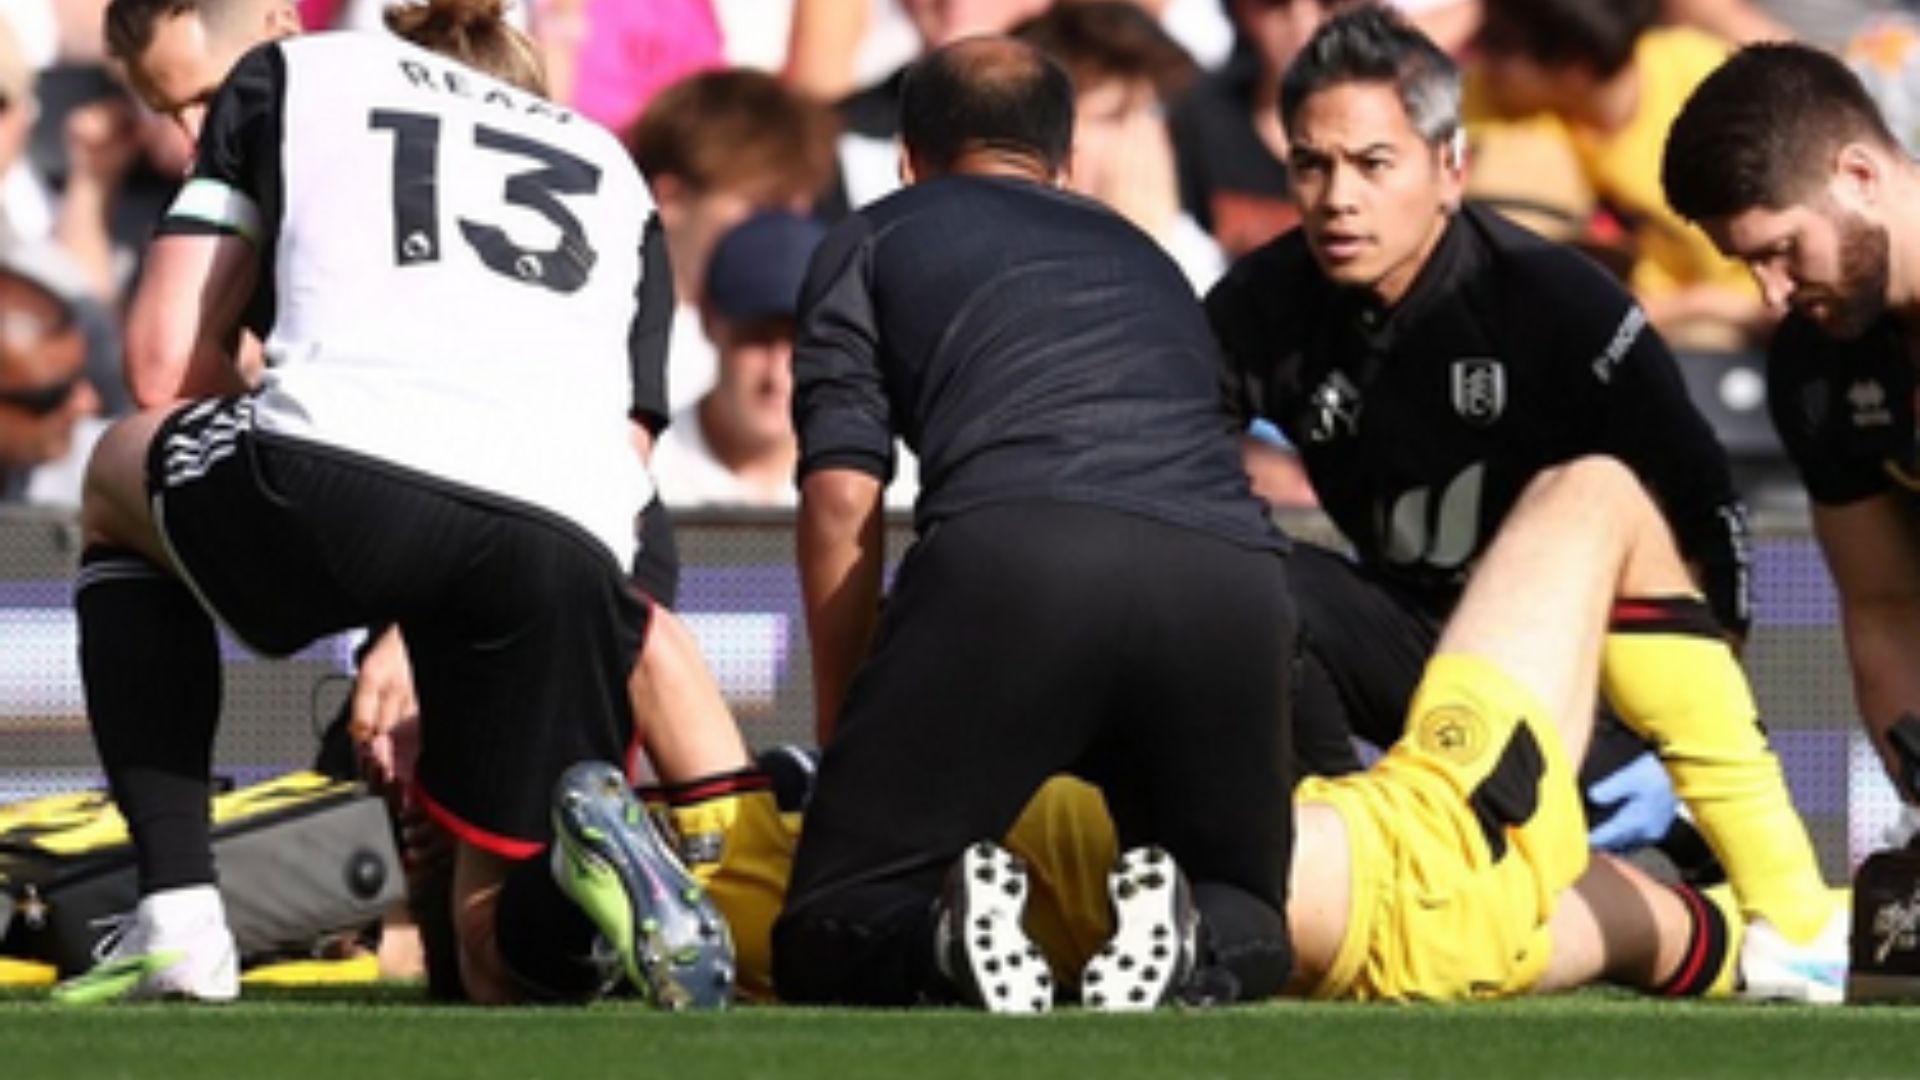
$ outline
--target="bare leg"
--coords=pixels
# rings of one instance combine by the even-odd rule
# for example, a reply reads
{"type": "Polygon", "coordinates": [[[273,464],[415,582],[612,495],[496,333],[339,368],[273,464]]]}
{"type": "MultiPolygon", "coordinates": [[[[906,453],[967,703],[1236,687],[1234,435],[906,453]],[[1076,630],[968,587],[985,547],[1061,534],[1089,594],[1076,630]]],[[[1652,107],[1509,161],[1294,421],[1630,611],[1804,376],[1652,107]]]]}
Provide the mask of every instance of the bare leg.
{"type": "Polygon", "coordinates": [[[739,770],[753,763],[742,736],[692,636],[683,622],[664,607],[654,606],[643,650],[628,683],[637,731],[660,778],[672,784],[739,770]]]}
{"type": "Polygon", "coordinates": [[[136,413],[115,423],[100,439],[89,461],[83,496],[82,520],[85,543],[110,545],[134,551],[169,573],[178,573],[154,522],[146,482],[146,458],[154,433],[173,409],[165,408],[136,413]]]}
{"type": "MultiPolygon", "coordinates": [[[[1465,654],[1489,662],[1530,691],[1549,712],[1571,762],[1583,756],[1591,730],[1603,637],[1613,601],[1623,588],[1681,592],[1690,588],[1684,567],[1647,495],[1627,468],[1608,458],[1586,458],[1543,472],[1529,486],[1478,567],[1438,643],[1436,655],[1465,654]]],[[[1329,807],[1309,802],[1299,807],[1289,909],[1301,991],[1325,971],[1348,930],[1350,854],[1344,820],[1329,807]]],[[[1584,852],[1560,853],[1570,861],[1548,875],[1570,884],[1585,866],[1584,852]]],[[[1594,967],[1599,962],[1575,956],[1569,968],[1594,967]]]]}
{"type": "Polygon", "coordinates": [[[509,860],[465,843],[458,843],[454,858],[452,897],[454,925],[462,983],[469,1001],[487,1005],[511,1004],[524,999],[501,957],[496,932],[496,913],[500,892],[512,864],[509,860]]]}
{"type": "MultiPolygon", "coordinates": [[[[1620,464],[1606,459],[1583,459],[1541,474],[1529,488],[1473,578],[1436,651],[1469,653],[1491,661],[1528,687],[1551,709],[1572,761],[1584,753],[1615,599],[1688,596],[1696,591],[1664,521],[1635,478],[1620,464]]],[[[1573,888],[1564,893],[1550,925],[1554,940],[1552,962],[1536,989],[1544,991],[1601,979],[1653,990],[1692,960],[1697,916],[1680,896],[1624,863],[1601,859],[1589,865],[1573,888]]],[[[1732,731],[1752,713],[1703,712],[1708,732],[1732,731]]],[[[1729,657],[1714,670],[1744,694],[1744,680],[1729,657]]],[[[1701,962],[1718,964],[1709,952],[1701,962]]]]}
{"type": "Polygon", "coordinates": [[[1437,646],[1436,654],[1466,653],[1491,661],[1534,693],[1550,709],[1571,762],[1582,759],[1590,736],[1602,645],[1611,606],[1617,596],[1690,592],[1694,588],[1662,519],[1632,473],[1612,458],[1583,458],[1541,473],[1529,486],[1476,569],[1437,646]]]}
{"type": "Polygon", "coordinates": [[[1549,967],[1532,990],[1539,993],[1553,992],[1603,981],[1649,990],[1659,987],[1684,959],[1694,930],[1693,917],[1677,893],[1626,862],[1598,854],[1581,880],[1563,895],[1550,924],[1554,948],[1549,967]]]}

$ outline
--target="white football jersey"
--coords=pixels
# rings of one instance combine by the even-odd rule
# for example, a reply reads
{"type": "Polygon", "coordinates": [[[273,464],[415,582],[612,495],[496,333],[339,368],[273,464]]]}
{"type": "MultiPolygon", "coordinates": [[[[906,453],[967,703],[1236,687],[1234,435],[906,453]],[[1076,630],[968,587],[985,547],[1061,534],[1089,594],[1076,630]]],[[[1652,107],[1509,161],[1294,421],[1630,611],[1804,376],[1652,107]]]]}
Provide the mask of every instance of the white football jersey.
{"type": "Polygon", "coordinates": [[[269,368],[258,395],[257,422],[263,431],[324,443],[557,512],[597,536],[624,566],[633,554],[635,516],[651,495],[650,482],[629,441],[628,420],[649,192],[617,138],[592,122],[459,64],[385,35],[329,32],[257,48],[238,64],[210,110],[196,168],[161,231],[254,229],[271,276],[251,318],[264,334],[269,368]]]}

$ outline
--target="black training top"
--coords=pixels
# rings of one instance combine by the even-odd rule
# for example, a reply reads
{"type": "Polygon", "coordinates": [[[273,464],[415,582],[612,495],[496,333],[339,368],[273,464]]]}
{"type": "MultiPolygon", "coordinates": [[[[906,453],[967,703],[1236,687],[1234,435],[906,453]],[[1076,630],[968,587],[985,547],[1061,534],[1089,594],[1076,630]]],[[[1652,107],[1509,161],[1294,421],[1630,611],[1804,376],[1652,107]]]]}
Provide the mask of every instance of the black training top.
{"type": "Polygon", "coordinates": [[[1243,545],[1278,548],[1284,543],[1241,471],[1233,425],[1217,397],[1215,346],[1201,309],[1180,271],[1152,240],[1116,214],[1080,196],[1023,180],[962,176],[929,180],[882,198],[835,226],[816,253],[803,288],[794,357],[794,419],[801,446],[800,475],[825,467],[852,468],[884,479],[891,475],[895,434],[918,456],[922,489],[915,510],[917,529],[985,504],[1040,500],[1103,505],[1188,526],[1243,545]]]}
{"type": "Polygon", "coordinates": [[[1458,213],[1400,304],[1383,311],[1362,291],[1339,288],[1324,276],[1297,229],[1241,260],[1207,298],[1207,310],[1227,355],[1225,389],[1232,409],[1275,421],[1299,450],[1321,503],[1366,563],[1426,599],[1437,616],[1452,608],[1468,572],[1533,474],[1589,452],[1623,459],[1656,493],[1686,554],[1705,568],[1708,596],[1722,621],[1743,629],[1748,619],[1745,520],[1722,448],[1688,396],[1671,354],[1624,289],[1588,258],[1538,238],[1484,208],[1469,206],[1458,213]]]}
{"type": "Polygon", "coordinates": [[[1886,316],[1853,342],[1831,339],[1805,318],[1794,313],[1783,322],[1772,341],[1767,368],[1769,408],[1783,444],[1798,469],[1811,499],[1818,504],[1838,505],[1857,501],[1896,487],[1920,491],[1920,449],[1915,442],[1915,376],[1904,335],[1895,319],[1886,316]]]}

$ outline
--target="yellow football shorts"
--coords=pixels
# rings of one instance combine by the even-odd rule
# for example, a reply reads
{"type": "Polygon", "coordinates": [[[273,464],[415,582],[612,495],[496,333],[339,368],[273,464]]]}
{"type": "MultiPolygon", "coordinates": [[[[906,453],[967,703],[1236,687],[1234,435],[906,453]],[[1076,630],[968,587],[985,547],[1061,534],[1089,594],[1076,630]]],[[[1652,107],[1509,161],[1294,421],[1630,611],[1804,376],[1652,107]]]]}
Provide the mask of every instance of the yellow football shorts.
{"type": "Polygon", "coordinates": [[[1559,895],[1583,873],[1588,859],[1584,820],[1573,773],[1552,719],[1534,695],[1485,659],[1447,654],[1431,660],[1410,709],[1407,732],[1372,769],[1340,778],[1307,780],[1296,790],[1296,802],[1329,804],[1345,821],[1350,846],[1351,896],[1347,930],[1331,968],[1312,993],[1320,999],[1450,1000],[1514,995],[1528,989],[1545,969],[1552,948],[1547,927],[1559,895]]]}

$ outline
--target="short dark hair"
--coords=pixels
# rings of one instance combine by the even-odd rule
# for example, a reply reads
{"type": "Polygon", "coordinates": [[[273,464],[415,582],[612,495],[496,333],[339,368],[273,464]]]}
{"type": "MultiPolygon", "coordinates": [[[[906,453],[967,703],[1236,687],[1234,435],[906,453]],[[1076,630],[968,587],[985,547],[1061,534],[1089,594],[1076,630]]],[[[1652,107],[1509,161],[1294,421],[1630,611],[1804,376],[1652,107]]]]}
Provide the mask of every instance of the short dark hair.
{"type": "Polygon", "coordinates": [[[1333,86],[1355,83],[1392,85],[1412,125],[1428,143],[1437,146],[1453,138],[1460,129],[1461,78],[1458,67],[1437,45],[1395,11],[1382,5],[1366,4],[1341,12],[1321,25],[1290,64],[1282,80],[1280,109],[1283,126],[1291,129],[1306,99],[1333,86]]]}
{"type": "Polygon", "coordinates": [[[983,149],[1035,158],[1053,175],[1063,170],[1070,154],[1074,117],[1074,97],[1071,82],[1059,64],[1031,45],[1006,37],[973,37],[936,49],[912,65],[902,85],[900,113],[902,138],[909,153],[931,167],[944,170],[968,153],[983,149]]]}
{"type": "Polygon", "coordinates": [[[158,23],[182,14],[193,13],[211,30],[221,28],[237,16],[264,5],[260,0],[111,0],[103,14],[103,34],[108,55],[123,62],[131,63],[139,58],[152,42],[158,23]]]}
{"type": "Polygon", "coordinates": [[[1728,216],[1753,208],[1781,209],[1795,203],[1823,181],[1840,147],[1850,142],[1867,142],[1896,153],[1900,147],[1861,82],[1842,61],[1819,49],[1792,43],[1764,43],[1741,49],[1697,87],[1670,128],[1663,155],[1662,178],[1668,204],[1679,214],[1696,222],[1728,216]]]}
{"type": "Polygon", "coordinates": [[[1106,80],[1144,80],[1152,83],[1163,102],[1177,97],[1192,83],[1198,68],[1189,54],[1163,29],[1159,21],[1131,0],[1079,0],[1057,4],[1016,26],[1012,35],[1037,47],[1064,66],[1078,91],[1106,80]]]}
{"type": "Polygon", "coordinates": [[[163,19],[186,12],[199,11],[199,0],[111,0],[103,14],[103,35],[108,55],[128,63],[138,58],[152,41],[156,25],[163,19]]]}
{"type": "Polygon", "coordinates": [[[1481,49],[1493,55],[1522,55],[1546,67],[1581,66],[1604,78],[1617,74],[1631,62],[1638,40],[1658,22],[1661,0],[1485,0],[1483,21],[1476,40],[1481,49]]]}

